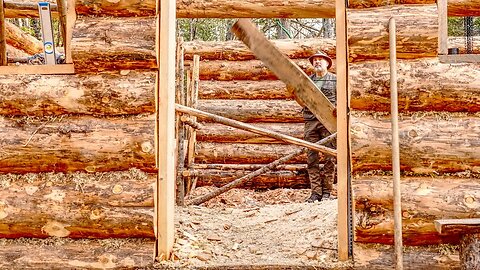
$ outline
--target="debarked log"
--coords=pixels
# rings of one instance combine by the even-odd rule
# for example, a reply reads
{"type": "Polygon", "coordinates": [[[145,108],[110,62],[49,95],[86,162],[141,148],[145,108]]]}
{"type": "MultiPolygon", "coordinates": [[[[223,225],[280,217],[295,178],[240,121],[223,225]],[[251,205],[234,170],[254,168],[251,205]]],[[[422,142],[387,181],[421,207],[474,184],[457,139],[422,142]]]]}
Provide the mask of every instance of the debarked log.
{"type": "Polygon", "coordinates": [[[12,46],[29,54],[35,54],[39,53],[43,51],[43,43],[31,35],[25,32],[11,22],[5,21],[5,27],[6,43],[12,46]]]}
{"type": "MultiPolygon", "coordinates": [[[[270,137],[258,135],[254,133],[215,123],[205,123],[203,128],[197,131],[197,141],[212,142],[221,142],[228,143],[226,142],[247,143],[283,143],[283,142],[270,137]]],[[[255,123],[254,126],[270,130],[287,135],[302,139],[304,134],[304,123],[255,123]]]]}
{"type": "MultiPolygon", "coordinates": [[[[239,186],[242,188],[261,189],[284,188],[308,188],[310,185],[306,176],[306,170],[300,171],[279,170],[275,171],[271,171],[256,177],[239,186]]],[[[253,171],[251,170],[220,170],[205,169],[201,170],[195,170],[191,175],[197,177],[197,186],[213,186],[220,187],[225,185],[240,177],[244,176],[253,171]]]]}
{"type": "Polygon", "coordinates": [[[411,5],[393,6],[359,10],[349,10],[347,18],[348,32],[348,44],[350,61],[360,61],[378,59],[387,59],[389,56],[389,51],[388,22],[390,17],[394,16],[397,26],[396,39],[397,37],[397,58],[402,59],[411,59],[423,57],[433,57],[437,56],[438,44],[438,13],[436,4],[429,5],[411,5]]]}
{"type": "Polygon", "coordinates": [[[16,75],[0,76],[0,115],[17,116],[25,115],[32,116],[59,115],[64,114],[117,115],[126,115],[148,113],[155,113],[154,93],[155,73],[151,71],[136,71],[124,70],[118,71],[70,75],[52,75],[48,76],[30,75],[16,75]]]}
{"type": "MultiPolygon", "coordinates": [[[[186,60],[192,60],[194,55],[199,55],[202,60],[217,60],[240,61],[257,59],[252,51],[241,41],[235,40],[221,42],[215,41],[190,41],[184,43],[185,52],[184,56],[186,60]]],[[[323,39],[316,38],[318,39],[309,38],[311,39],[283,39],[271,40],[272,43],[285,55],[292,59],[303,58],[307,58],[320,49],[333,58],[335,58],[336,50],[335,52],[336,46],[335,39],[321,38],[323,39]]]]}
{"type": "Polygon", "coordinates": [[[0,238],[32,237],[37,238],[53,237],[82,238],[103,238],[144,237],[153,238],[153,185],[155,181],[155,175],[148,175],[137,170],[108,173],[80,173],[64,174],[60,173],[13,175],[14,174],[0,175],[3,185],[0,189],[0,238]]]}
{"type": "Polygon", "coordinates": [[[142,238],[138,239],[85,239],[77,240],[60,238],[38,239],[5,239],[0,242],[0,269],[36,269],[40,270],[63,269],[122,269],[145,268],[153,267],[154,255],[153,255],[155,240],[142,238]]]}
{"type": "Polygon", "coordinates": [[[155,172],[154,143],[154,115],[146,116],[119,118],[67,117],[59,116],[42,118],[38,119],[26,117],[18,118],[0,118],[0,173],[56,172],[79,171],[95,172],[125,170],[136,168],[149,172],[155,172]]]}
{"type": "MultiPolygon", "coordinates": [[[[404,111],[461,111],[476,112],[480,111],[480,65],[476,63],[443,64],[436,59],[403,60],[397,62],[398,76],[399,110],[404,111]]],[[[370,62],[352,64],[349,72],[351,95],[351,107],[358,110],[390,111],[390,67],[388,61],[372,61],[370,62]]]]}
{"type": "Polygon", "coordinates": [[[232,119],[244,122],[273,122],[294,123],[303,122],[303,118],[301,114],[302,107],[297,102],[292,100],[288,101],[278,100],[255,100],[251,101],[241,100],[199,100],[197,109],[232,119]]]}
{"type": "MultiPolygon", "coordinates": [[[[399,120],[400,152],[400,165],[402,171],[411,171],[416,173],[425,174],[444,172],[455,172],[468,170],[476,173],[480,173],[480,141],[478,137],[480,130],[480,117],[457,114],[428,114],[424,112],[410,115],[401,115],[399,120]]],[[[391,170],[391,123],[389,117],[379,117],[375,120],[375,115],[364,116],[358,115],[353,117],[350,132],[351,136],[353,171],[377,170],[391,170]]]]}
{"type": "Polygon", "coordinates": [[[74,62],[76,72],[82,72],[125,69],[151,69],[156,68],[155,39],[155,20],[153,17],[141,18],[130,18],[126,19],[116,18],[103,18],[81,17],[77,19],[73,32],[72,45],[72,55],[74,62]]]}
{"type": "MultiPolygon", "coordinates": [[[[197,0],[191,1],[177,1],[177,18],[239,18],[243,17],[248,18],[335,18],[335,2],[332,0],[291,0],[279,2],[275,1],[252,0],[244,1],[217,1],[213,2],[197,0]]],[[[76,13],[80,15],[101,16],[121,16],[130,17],[153,16],[156,14],[156,2],[152,0],[123,0],[113,3],[107,0],[76,0],[76,13]]],[[[453,0],[448,2],[448,15],[461,17],[468,16],[480,16],[480,6],[478,0],[453,0]]],[[[16,1],[5,1],[6,13],[6,18],[27,17],[38,17],[38,10],[36,3],[32,3],[16,1]]],[[[436,1],[430,0],[397,0],[393,1],[371,0],[354,0],[348,2],[349,8],[367,8],[397,4],[432,4],[436,1]]],[[[56,10],[55,6],[52,10],[56,10]]]]}

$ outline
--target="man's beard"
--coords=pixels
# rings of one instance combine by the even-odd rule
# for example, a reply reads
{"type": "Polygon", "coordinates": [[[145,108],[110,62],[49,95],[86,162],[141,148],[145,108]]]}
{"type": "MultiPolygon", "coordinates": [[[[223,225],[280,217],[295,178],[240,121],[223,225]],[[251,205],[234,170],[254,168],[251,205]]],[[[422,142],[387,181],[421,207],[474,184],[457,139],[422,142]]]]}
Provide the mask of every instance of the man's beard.
{"type": "Polygon", "coordinates": [[[326,70],[320,66],[315,66],[314,69],[314,71],[318,73],[322,73],[326,72],[326,70]]]}

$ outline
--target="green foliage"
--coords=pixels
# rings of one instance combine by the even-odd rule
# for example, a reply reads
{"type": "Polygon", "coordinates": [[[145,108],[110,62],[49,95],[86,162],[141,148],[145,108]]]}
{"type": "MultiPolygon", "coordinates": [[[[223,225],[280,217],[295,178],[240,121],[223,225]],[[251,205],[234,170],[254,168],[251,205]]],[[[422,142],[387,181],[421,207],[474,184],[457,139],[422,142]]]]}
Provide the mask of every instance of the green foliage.
{"type": "MultiPolygon", "coordinates": [[[[449,17],[448,20],[448,36],[465,36],[464,21],[464,17],[449,17]]],[[[473,20],[474,27],[473,31],[473,35],[476,36],[480,35],[480,17],[474,17],[473,20]]]]}

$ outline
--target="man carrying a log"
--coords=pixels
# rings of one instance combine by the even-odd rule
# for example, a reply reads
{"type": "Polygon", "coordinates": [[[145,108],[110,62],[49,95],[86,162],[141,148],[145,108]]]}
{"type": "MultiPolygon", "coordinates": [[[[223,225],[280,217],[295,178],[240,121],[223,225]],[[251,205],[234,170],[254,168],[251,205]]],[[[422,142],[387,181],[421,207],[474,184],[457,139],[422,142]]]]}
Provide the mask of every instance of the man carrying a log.
{"type": "MultiPolygon", "coordinates": [[[[335,158],[331,156],[326,156],[324,160],[324,166],[321,171],[319,167],[319,153],[313,150],[309,150],[307,156],[307,169],[312,191],[311,196],[306,200],[309,202],[321,201],[323,199],[335,199],[332,195],[333,184],[336,177],[335,158]]],[[[329,72],[328,70],[332,65],[332,60],[326,53],[319,51],[308,58],[314,68],[314,74],[309,77],[335,107],[336,105],[336,75],[329,72]]],[[[321,123],[307,107],[303,107],[303,113],[305,126],[304,133],[305,140],[311,142],[316,142],[330,135],[330,133],[321,123]]],[[[336,146],[333,142],[325,146],[336,148],[336,146]]]]}

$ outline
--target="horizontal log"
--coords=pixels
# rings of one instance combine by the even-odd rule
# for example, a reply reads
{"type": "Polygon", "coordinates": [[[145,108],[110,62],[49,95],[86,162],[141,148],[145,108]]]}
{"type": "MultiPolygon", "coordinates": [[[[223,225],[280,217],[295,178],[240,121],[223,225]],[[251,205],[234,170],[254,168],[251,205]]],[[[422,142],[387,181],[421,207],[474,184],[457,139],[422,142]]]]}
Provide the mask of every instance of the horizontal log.
{"type": "Polygon", "coordinates": [[[36,116],[70,114],[109,115],[123,115],[149,113],[155,113],[154,89],[155,71],[137,71],[123,70],[125,71],[104,72],[97,74],[55,75],[46,76],[30,75],[16,75],[0,76],[0,94],[1,98],[0,115],[17,116],[23,115],[36,116]],[[56,91],[51,91],[53,86],[56,91]]]}
{"type": "Polygon", "coordinates": [[[254,101],[236,100],[199,100],[197,107],[200,110],[208,112],[232,119],[244,122],[273,122],[294,123],[303,122],[303,118],[301,112],[302,107],[295,101],[269,100],[258,100],[254,101]]]}
{"type": "MultiPolygon", "coordinates": [[[[285,83],[278,80],[263,80],[257,81],[247,80],[225,81],[201,80],[199,83],[199,99],[289,99],[293,100],[294,97],[291,91],[287,91],[285,83]]],[[[208,65],[208,61],[201,64],[208,65]]]]}
{"type": "MultiPolygon", "coordinates": [[[[248,18],[335,18],[335,2],[332,0],[317,0],[313,1],[309,0],[292,0],[280,2],[252,0],[239,2],[240,1],[222,1],[208,2],[197,0],[185,2],[183,1],[177,1],[177,18],[239,18],[243,17],[248,18]]],[[[81,0],[76,0],[76,13],[82,15],[109,16],[129,16],[133,17],[140,16],[155,16],[155,1],[151,0],[141,1],[122,0],[115,4],[105,0],[97,0],[93,1],[81,0]]],[[[480,16],[479,0],[454,0],[448,2],[448,15],[461,17],[466,16],[480,16]]],[[[6,17],[12,18],[21,17],[38,17],[38,10],[35,3],[27,3],[6,1],[6,17]]],[[[347,2],[350,8],[368,8],[396,4],[432,4],[436,2],[432,0],[397,0],[393,2],[388,1],[370,0],[355,0],[347,2]]]]}
{"type": "Polygon", "coordinates": [[[103,18],[81,17],[76,20],[72,41],[72,55],[74,62],[76,72],[82,72],[127,69],[151,69],[156,68],[155,39],[155,21],[153,17],[120,19],[121,18],[103,18]]]}
{"type": "Polygon", "coordinates": [[[65,174],[58,173],[17,175],[8,174],[0,176],[2,183],[8,183],[0,191],[0,215],[1,219],[0,232],[0,238],[13,238],[26,237],[41,238],[50,237],[83,238],[108,238],[141,237],[154,238],[153,227],[153,184],[156,180],[154,175],[149,176],[137,170],[121,172],[92,174],[83,173],[65,174]]]}
{"type": "MultiPolygon", "coordinates": [[[[269,172],[256,177],[237,187],[241,188],[260,189],[287,188],[309,188],[310,185],[306,176],[306,170],[299,172],[283,170],[269,172]]],[[[234,180],[246,175],[252,171],[250,170],[246,171],[242,170],[222,170],[205,169],[201,170],[195,170],[191,175],[197,177],[197,186],[213,186],[220,187],[226,185],[234,180]]]]}
{"type": "Polygon", "coordinates": [[[7,54],[7,56],[9,60],[15,58],[22,58],[30,56],[25,52],[21,50],[7,44],[7,50],[6,48],[7,54]]]}
{"type": "MultiPolygon", "coordinates": [[[[480,111],[480,101],[479,97],[480,91],[480,63],[460,63],[455,65],[439,63],[438,59],[424,59],[409,61],[397,61],[398,82],[399,110],[404,111],[459,111],[476,112],[480,111]]],[[[351,107],[358,110],[390,111],[390,78],[389,63],[385,61],[373,61],[369,62],[352,64],[350,70],[351,107]]]]}
{"type": "Polygon", "coordinates": [[[152,267],[154,259],[153,250],[155,243],[154,239],[107,239],[103,240],[91,239],[73,240],[53,238],[47,239],[35,239],[3,240],[0,244],[0,269],[36,269],[40,270],[59,269],[121,269],[144,268],[152,267]]]}
{"type": "MultiPolygon", "coordinates": [[[[288,145],[278,144],[280,145],[266,144],[252,144],[230,143],[217,143],[197,142],[197,145],[195,155],[195,163],[228,163],[233,164],[254,163],[263,164],[270,163],[299,149],[299,147],[288,145]]],[[[293,159],[286,163],[306,163],[306,153],[293,159]]]]}
{"type": "MultiPolygon", "coordinates": [[[[197,141],[224,143],[232,142],[241,143],[282,143],[281,141],[268,137],[255,134],[251,132],[241,130],[223,125],[222,124],[206,123],[203,129],[197,130],[197,141]]],[[[304,123],[255,123],[254,126],[270,130],[298,138],[303,138],[304,127],[304,123]]]]}
{"type": "Polygon", "coordinates": [[[43,43],[32,36],[28,34],[15,25],[5,20],[5,35],[6,43],[10,45],[31,55],[43,52],[43,43]]]}
{"type": "MultiPolygon", "coordinates": [[[[458,244],[459,237],[454,235],[442,235],[438,234],[434,224],[435,220],[441,218],[468,218],[476,215],[480,209],[480,186],[477,179],[445,178],[436,178],[402,177],[401,181],[403,228],[403,240],[406,245],[430,245],[444,243],[458,244]]],[[[394,238],[393,213],[393,186],[392,177],[363,177],[353,181],[357,220],[356,229],[356,241],[363,242],[393,244],[394,238]]]]}
{"type": "MultiPolygon", "coordinates": [[[[409,116],[405,115],[399,120],[400,144],[400,170],[423,174],[456,172],[469,170],[476,173],[480,172],[480,153],[478,149],[480,142],[478,135],[480,131],[480,118],[473,116],[466,116],[449,114],[426,116],[424,112],[409,116]]],[[[353,171],[378,170],[391,170],[391,126],[390,119],[386,117],[378,117],[376,120],[374,116],[363,117],[359,116],[352,118],[351,133],[353,171]]]]}
{"type": "Polygon", "coordinates": [[[358,61],[378,59],[388,59],[389,55],[389,50],[388,21],[391,16],[395,16],[397,28],[396,36],[397,40],[397,59],[413,59],[423,57],[433,57],[437,56],[438,44],[438,13],[436,4],[429,5],[413,5],[393,6],[361,10],[350,10],[347,18],[349,58],[351,62],[358,61]]]}
{"type": "MultiPolygon", "coordinates": [[[[211,60],[211,61],[200,63],[200,80],[215,80],[220,81],[243,80],[278,80],[277,76],[262,62],[260,60],[238,61],[211,60]]],[[[306,74],[313,74],[313,66],[309,63],[307,59],[292,59],[306,74]]],[[[184,63],[190,66],[192,62],[188,60],[184,63]]],[[[332,71],[336,68],[334,63],[332,71]]]]}
{"type": "MultiPolygon", "coordinates": [[[[202,60],[217,60],[240,61],[257,59],[253,53],[242,41],[234,40],[221,42],[215,41],[194,41],[184,42],[185,53],[184,58],[187,60],[192,60],[195,54],[200,56],[202,60]]],[[[325,38],[321,39],[315,38],[317,39],[299,39],[295,40],[289,39],[285,39],[271,40],[272,43],[284,54],[293,59],[309,57],[321,48],[325,52],[329,55],[334,58],[336,53],[336,44],[335,39],[329,39],[325,38]]]]}
{"type": "Polygon", "coordinates": [[[77,117],[53,117],[40,119],[24,118],[0,118],[0,173],[56,172],[79,171],[96,172],[126,170],[136,168],[149,172],[156,172],[154,157],[154,115],[145,117],[108,118],[77,117]]]}
{"type": "MultiPolygon", "coordinates": [[[[192,168],[194,171],[197,170],[213,169],[216,170],[257,170],[265,166],[264,164],[192,164],[192,168]]],[[[306,164],[282,164],[277,166],[276,165],[276,170],[297,171],[306,170],[306,164]]],[[[187,173],[186,177],[191,174],[187,173]]]]}

